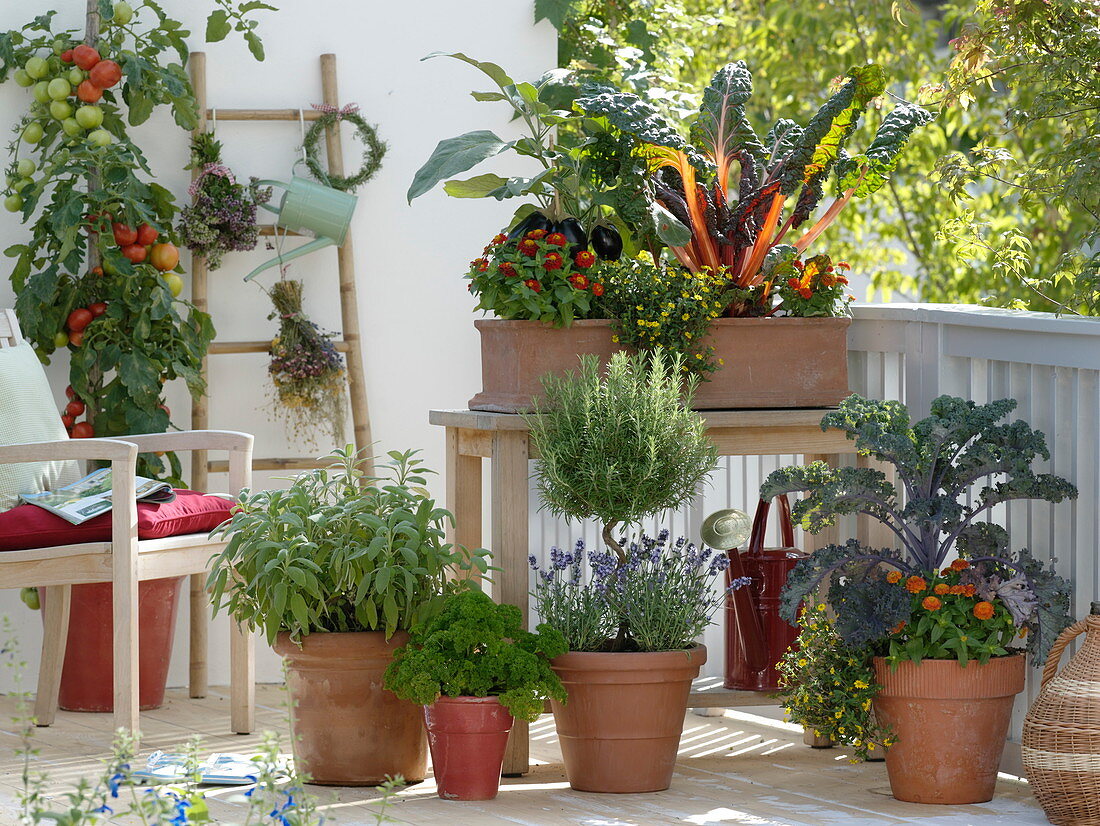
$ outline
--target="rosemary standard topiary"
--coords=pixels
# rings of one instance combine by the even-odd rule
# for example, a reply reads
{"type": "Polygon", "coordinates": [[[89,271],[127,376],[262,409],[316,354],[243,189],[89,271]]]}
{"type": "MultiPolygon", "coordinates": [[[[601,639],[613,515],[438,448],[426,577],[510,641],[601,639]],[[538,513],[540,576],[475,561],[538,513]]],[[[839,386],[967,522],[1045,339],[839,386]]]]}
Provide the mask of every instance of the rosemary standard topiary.
{"type": "Polygon", "coordinates": [[[901,549],[872,550],[853,540],[821,549],[793,568],[783,592],[783,610],[788,622],[796,623],[799,606],[822,585],[828,587],[828,602],[836,613],[836,630],[848,644],[881,646],[891,660],[956,657],[962,662],[1005,654],[1007,611],[1016,630],[1029,632],[1029,647],[1035,664],[1042,664],[1054,639],[1068,623],[1069,584],[1024,549],[1010,553],[1007,530],[977,517],[1010,500],[1040,499],[1054,504],[1077,495],[1076,487],[1058,476],[1032,471],[1033,461],[1050,458],[1043,434],[1020,421],[999,424],[1017,405],[1011,398],[983,404],[943,395],[932,402],[930,416],[911,425],[907,407],[897,401],[871,401],[853,394],[822,419],[822,430],[832,426],[846,431],[858,452],[894,466],[905,496],[903,501],[881,469],[829,466],[822,462],[776,470],[762,484],[761,498],[797,491],[807,491],[792,513],[811,533],[833,524],[838,515],[860,513],[880,521],[895,534],[901,549]],[[940,569],[953,550],[961,557],[949,569],[940,569]],[[983,480],[989,480],[978,491],[972,488],[983,480]]]}
{"type": "Polygon", "coordinates": [[[500,703],[515,717],[534,722],[543,711],[545,700],[551,697],[565,703],[567,694],[559,679],[550,668],[549,660],[566,652],[567,646],[562,634],[545,624],[539,624],[536,634],[525,630],[520,609],[512,605],[498,605],[486,594],[475,588],[448,596],[439,615],[411,629],[409,644],[397,651],[385,674],[385,687],[402,698],[424,706],[433,703],[441,696],[499,697],[500,703]]]}
{"type": "Polygon", "coordinates": [[[690,398],[699,380],[693,376],[682,380],[681,356],[670,358],[659,349],[650,354],[615,353],[604,372],[595,356],[582,356],[579,373],[542,377],[546,397],[526,419],[537,454],[537,484],[544,509],[571,520],[594,518],[601,522],[603,540],[623,564],[628,556],[614,533],[617,525],[637,523],[643,517],[684,504],[717,463],[717,451],[705,434],[704,420],[690,408],[690,398]]]}

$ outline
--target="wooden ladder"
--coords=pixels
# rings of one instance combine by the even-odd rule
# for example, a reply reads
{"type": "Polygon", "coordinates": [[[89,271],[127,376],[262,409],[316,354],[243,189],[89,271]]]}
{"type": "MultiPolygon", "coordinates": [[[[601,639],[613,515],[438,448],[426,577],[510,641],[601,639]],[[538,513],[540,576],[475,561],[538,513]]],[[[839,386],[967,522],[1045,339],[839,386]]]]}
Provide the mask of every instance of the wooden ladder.
{"type": "MultiPolygon", "coordinates": [[[[355,446],[361,451],[373,444],[364,376],[354,263],[353,241],[350,234],[337,250],[342,330],[342,335],[334,342],[336,349],[345,355],[355,446]]],[[[189,55],[189,71],[199,116],[193,135],[206,133],[210,118],[216,115],[217,121],[315,121],[322,115],[319,111],[292,109],[210,109],[207,97],[206,53],[194,52],[189,55]]],[[[208,270],[204,256],[192,256],[192,302],[198,310],[209,313],[208,270]]],[[[194,489],[206,490],[209,474],[228,471],[227,461],[208,461],[207,451],[192,452],[191,484],[194,489]]],[[[335,54],[321,54],[320,59],[323,103],[339,107],[339,100],[335,54]]],[[[253,461],[253,470],[305,470],[326,465],[325,461],[308,458],[258,458],[253,461]]],[[[208,356],[269,352],[270,341],[215,341],[208,348],[208,356]]],[[[338,125],[326,129],[327,166],[332,175],[344,175],[343,155],[338,125]]],[[[192,400],[191,428],[196,430],[209,428],[207,395],[192,400]]],[[[203,616],[208,615],[204,576],[196,575],[191,578],[190,588],[192,605],[200,604],[203,616]]],[[[191,678],[192,696],[204,696],[206,692],[205,663],[200,663],[198,672],[193,663],[191,678]]],[[[206,624],[192,624],[192,650],[206,651],[206,624]]],[[[373,461],[366,450],[367,456],[360,466],[369,475],[374,475],[373,461]]],[[[275,226],[261,226],[261,236],[274,236],[275,226]]],[[[204,357],[201,369],[203,380],[208,376],[207,361],[204,357]]],[[[197,178],[202,170],[194,169],[191,180],[197,178]]]]}

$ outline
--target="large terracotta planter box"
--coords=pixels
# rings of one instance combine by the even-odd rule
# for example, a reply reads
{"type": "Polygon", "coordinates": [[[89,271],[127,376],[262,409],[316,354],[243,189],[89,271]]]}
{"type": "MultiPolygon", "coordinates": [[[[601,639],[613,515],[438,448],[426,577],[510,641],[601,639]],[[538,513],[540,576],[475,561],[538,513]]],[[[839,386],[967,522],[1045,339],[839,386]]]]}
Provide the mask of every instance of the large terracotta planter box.
{"type": "MultiPolygon", "coordinates": [[[[847,363],[847,334],[850,318],[723,318],[713,321],[707,341],[724,363],[695,393],[694,409],[788,408],[833,407],[849,394],[847,363]]],[[[555,328],[540,322],[482,319],[474,322],[481,336],[482,390],[469,401],[469,409],[508,413],[526,412],[542,391],[539,377],[549,372],[560,374],[578,368],[580,354],[595,354],[605,361],[621,347],[613,341],[611,320],[580,320],[568,328],[555,328]]]]}

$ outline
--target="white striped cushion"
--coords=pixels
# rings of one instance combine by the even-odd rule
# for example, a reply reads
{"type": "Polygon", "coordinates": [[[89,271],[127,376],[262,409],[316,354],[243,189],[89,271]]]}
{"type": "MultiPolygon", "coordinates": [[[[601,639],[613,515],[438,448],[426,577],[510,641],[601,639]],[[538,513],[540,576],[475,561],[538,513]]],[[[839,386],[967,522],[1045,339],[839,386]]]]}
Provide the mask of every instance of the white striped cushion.
{"type": "MultiPolygon", "coordinates": [[[[59,440],[66,440],[68,436],[51,392],[41,363],[29,344],[23,343],[13,347],[0,349],[0,445],[59,440]]],[[[81,469],[75,460],[11,464],[0,464],[0,512],[16,505],[20,494],[51,489],[78,480],[81,469]]]]}

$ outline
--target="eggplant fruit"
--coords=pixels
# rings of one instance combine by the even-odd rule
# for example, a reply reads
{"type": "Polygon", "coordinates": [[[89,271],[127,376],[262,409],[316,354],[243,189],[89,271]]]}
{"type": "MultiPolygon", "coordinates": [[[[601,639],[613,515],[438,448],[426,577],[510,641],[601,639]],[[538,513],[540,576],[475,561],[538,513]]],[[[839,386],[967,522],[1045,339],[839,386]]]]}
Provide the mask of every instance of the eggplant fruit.
{"type": "Polygon", "coordinates": [[[512,229],[507,236],[507,242],[512,242],[520,238],[529,232],[541,229],[551,233],[553,225],[543,212],[537,210],[531,213],[512,229]]]}
{"type": "Polygon", "coordinates": [[[592,250],[598,258],[608,261],[616,261],[620,259],[623,249],[623,243],[620,233],[613,226],[599,225],[592,230],[591,239],[592,250]]]}
{"type": "Polygon", "coordinates": [[[552,232],[562,233],[570,245],[570,257],[573,258],[580,252],[587,249],[589,244],[588,236],[579,221],[571,217],[567,217],[554,225],[552,232]]]}

